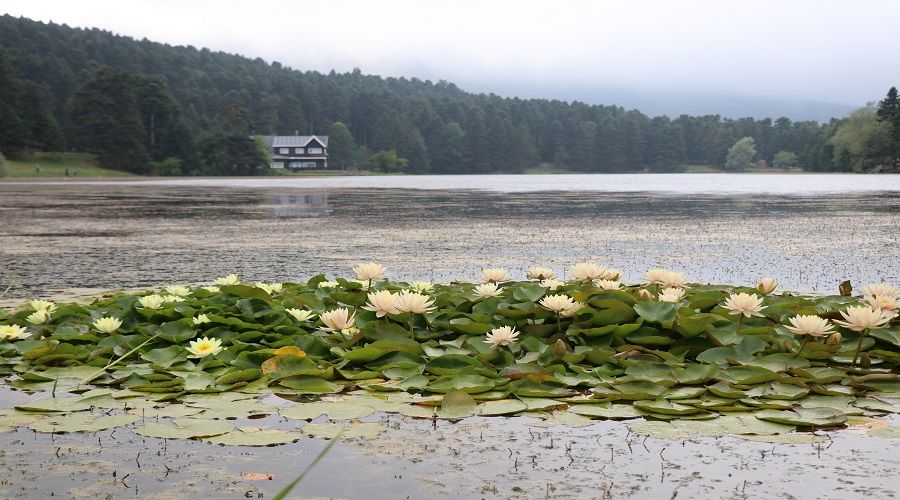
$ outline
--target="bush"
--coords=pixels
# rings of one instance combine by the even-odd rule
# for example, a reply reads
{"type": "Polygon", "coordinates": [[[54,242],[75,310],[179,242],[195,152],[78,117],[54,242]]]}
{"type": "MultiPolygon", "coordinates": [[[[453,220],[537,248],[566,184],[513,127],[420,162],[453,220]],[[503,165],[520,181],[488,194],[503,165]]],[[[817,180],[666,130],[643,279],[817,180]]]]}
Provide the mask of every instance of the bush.
{"type": "Polygon", "coordinates": [[[0,177],[4,177],[7,175],[6,168],[6,161],[4,156],[1,151],[0,154],[0,177]]]}
{"type": "Polygon", "coordinates": [[[169,157],[160,162],[153,162],[151,165],[153,174],[160,176],[178,176],[183,175],[182,164],[182,160],[175,157],[169,157]]]}

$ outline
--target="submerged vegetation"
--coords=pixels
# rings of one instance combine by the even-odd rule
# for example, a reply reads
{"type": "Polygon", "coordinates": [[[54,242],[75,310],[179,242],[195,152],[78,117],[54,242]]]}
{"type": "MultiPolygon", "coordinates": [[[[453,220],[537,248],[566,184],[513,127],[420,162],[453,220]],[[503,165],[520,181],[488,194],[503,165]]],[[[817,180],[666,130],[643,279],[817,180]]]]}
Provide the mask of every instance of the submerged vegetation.
{"type": "MultiPolygon", "coordinates": [[[[144,436],[198,438],[221,444],[263,445],[290,442],[301,434],[277,429],[239,428],[228,420],[277,413],[290,419],[310,419],[326,414],[333,420],[356,419],[377,412],[396,412],[413,417],[457,419],[472,416],[532,414],[556,423],[580,425],[594,418],[619,419],[646,418],[633,423],[635,430],[667,436],[694,432],[778,435],[795,429],[843,426],[849,419],[900,412],[900,326],[896,288],[885,284],[864,287],[862,296],[809,296],[777,291],[776,281],[763,278],[756,287],[693,284],[681,273],[660,269],[647,271],[645,284],[621,284],[620,271],[582,262],[571,267],[562,281],[551,268],[532,268],[526,280],[514,280],[505,269],[484,269],[480,283],[393,282],[378,263],[355,266],[355,279],[315,277],[304,283],[246,283],[233,274],[204,287],[175,285],[140,294],[116,293],[82,304],[34,300],[19,310],[0,317],[0,366],[11,388],[46,395],[0,414],[2,425],[51,432],[88,431],[138,423],[134,431],[144,436]],[[278,408],[257,400],[263,393],[275,393],[296,403],[278,408]],[[125,409],[121,414],[87,412],[94,408],[125,409]],[[143,420],[148,415],[174,419],[163,422],[143,420]]],[[[340,425],[314,423],[303,426],[303,433],[327,437],[343,432],[340,425]]],[[[343,430],[348,436],[378,433],[380,425],[358,423],[343,430]]]]}

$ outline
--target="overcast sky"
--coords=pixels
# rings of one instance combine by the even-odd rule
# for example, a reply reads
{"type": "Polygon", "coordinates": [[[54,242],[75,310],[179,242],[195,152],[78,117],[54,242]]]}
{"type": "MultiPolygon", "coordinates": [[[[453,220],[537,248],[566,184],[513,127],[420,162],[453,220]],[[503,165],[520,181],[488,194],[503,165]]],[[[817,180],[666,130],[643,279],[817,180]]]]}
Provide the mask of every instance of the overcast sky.
{"type": "Polygon", "coordinates": [[[508,89],[566,85],[744,95],[814,100],[853,105],[880,98],[890,85],[900,85],[900,1],[765,0],[737,1],[534,1],[512,0],[395,1],[329,0],[306,1],[78,0],[3,0],[0,12],[83,27],[98,27],[125,35],[173,44],[186,44],[282,62],[297,69],[344,72],[358,66],[364,73],[449,80],[469,89],[506,94],[508,89]]]}

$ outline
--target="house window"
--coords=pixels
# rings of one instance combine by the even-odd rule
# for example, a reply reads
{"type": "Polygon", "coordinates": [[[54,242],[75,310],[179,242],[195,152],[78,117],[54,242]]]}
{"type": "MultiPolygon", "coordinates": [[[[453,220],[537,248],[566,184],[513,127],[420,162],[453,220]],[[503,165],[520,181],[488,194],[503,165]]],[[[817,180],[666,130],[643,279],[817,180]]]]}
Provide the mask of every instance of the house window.
{"type": "Polygon", "coordinates": [[[295,148],[295,154],[303,154],[303,148],[295,148]]]}
{"type": "Polygon", "coordinates": [[[302,163],[304,162],[295,161],[291,161],[290,163],[289,161],[289,167],[293,169],[297,168],[301,168],[303,167],[302,163]]]}
{"type": "Polygon", "coordinates": [[[270,168],[272,168],[279,169],[284,168],[284,163],[280,162],[273,162],[270,164],[270,168]]]}
{"type": "Polygon", "coordinates": [[[278,148],[278,153],[281,154],[289,154],[289,148],[278,148]]]}
{"type": "Polygon", "coordinates": [[[321,148],[314,148],[310,147],[312,148],[308,148],[308,153],[311,154],[321,154],[323,153],[323,149],[321,148]]]}
{"type": "Polygon", "coordinates": [[[304,162],[304,168],[316,168],[316,166],[317,166],[315,162],[304,162]]]}

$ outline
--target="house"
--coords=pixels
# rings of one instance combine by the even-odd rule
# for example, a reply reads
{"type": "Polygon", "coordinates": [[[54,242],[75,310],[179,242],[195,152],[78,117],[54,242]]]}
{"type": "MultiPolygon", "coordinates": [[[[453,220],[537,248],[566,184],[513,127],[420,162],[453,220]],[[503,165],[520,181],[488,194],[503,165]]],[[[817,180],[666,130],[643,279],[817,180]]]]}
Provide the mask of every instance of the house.
{"type": "Polygon", "coordinates": [[[270,168],[296,170],[319,169],[327,169],[328,141],[328,136],[309,135],[309,136],[295,135],[291,136],[266,136],[262,137],[271,154],[270,168]]]}

